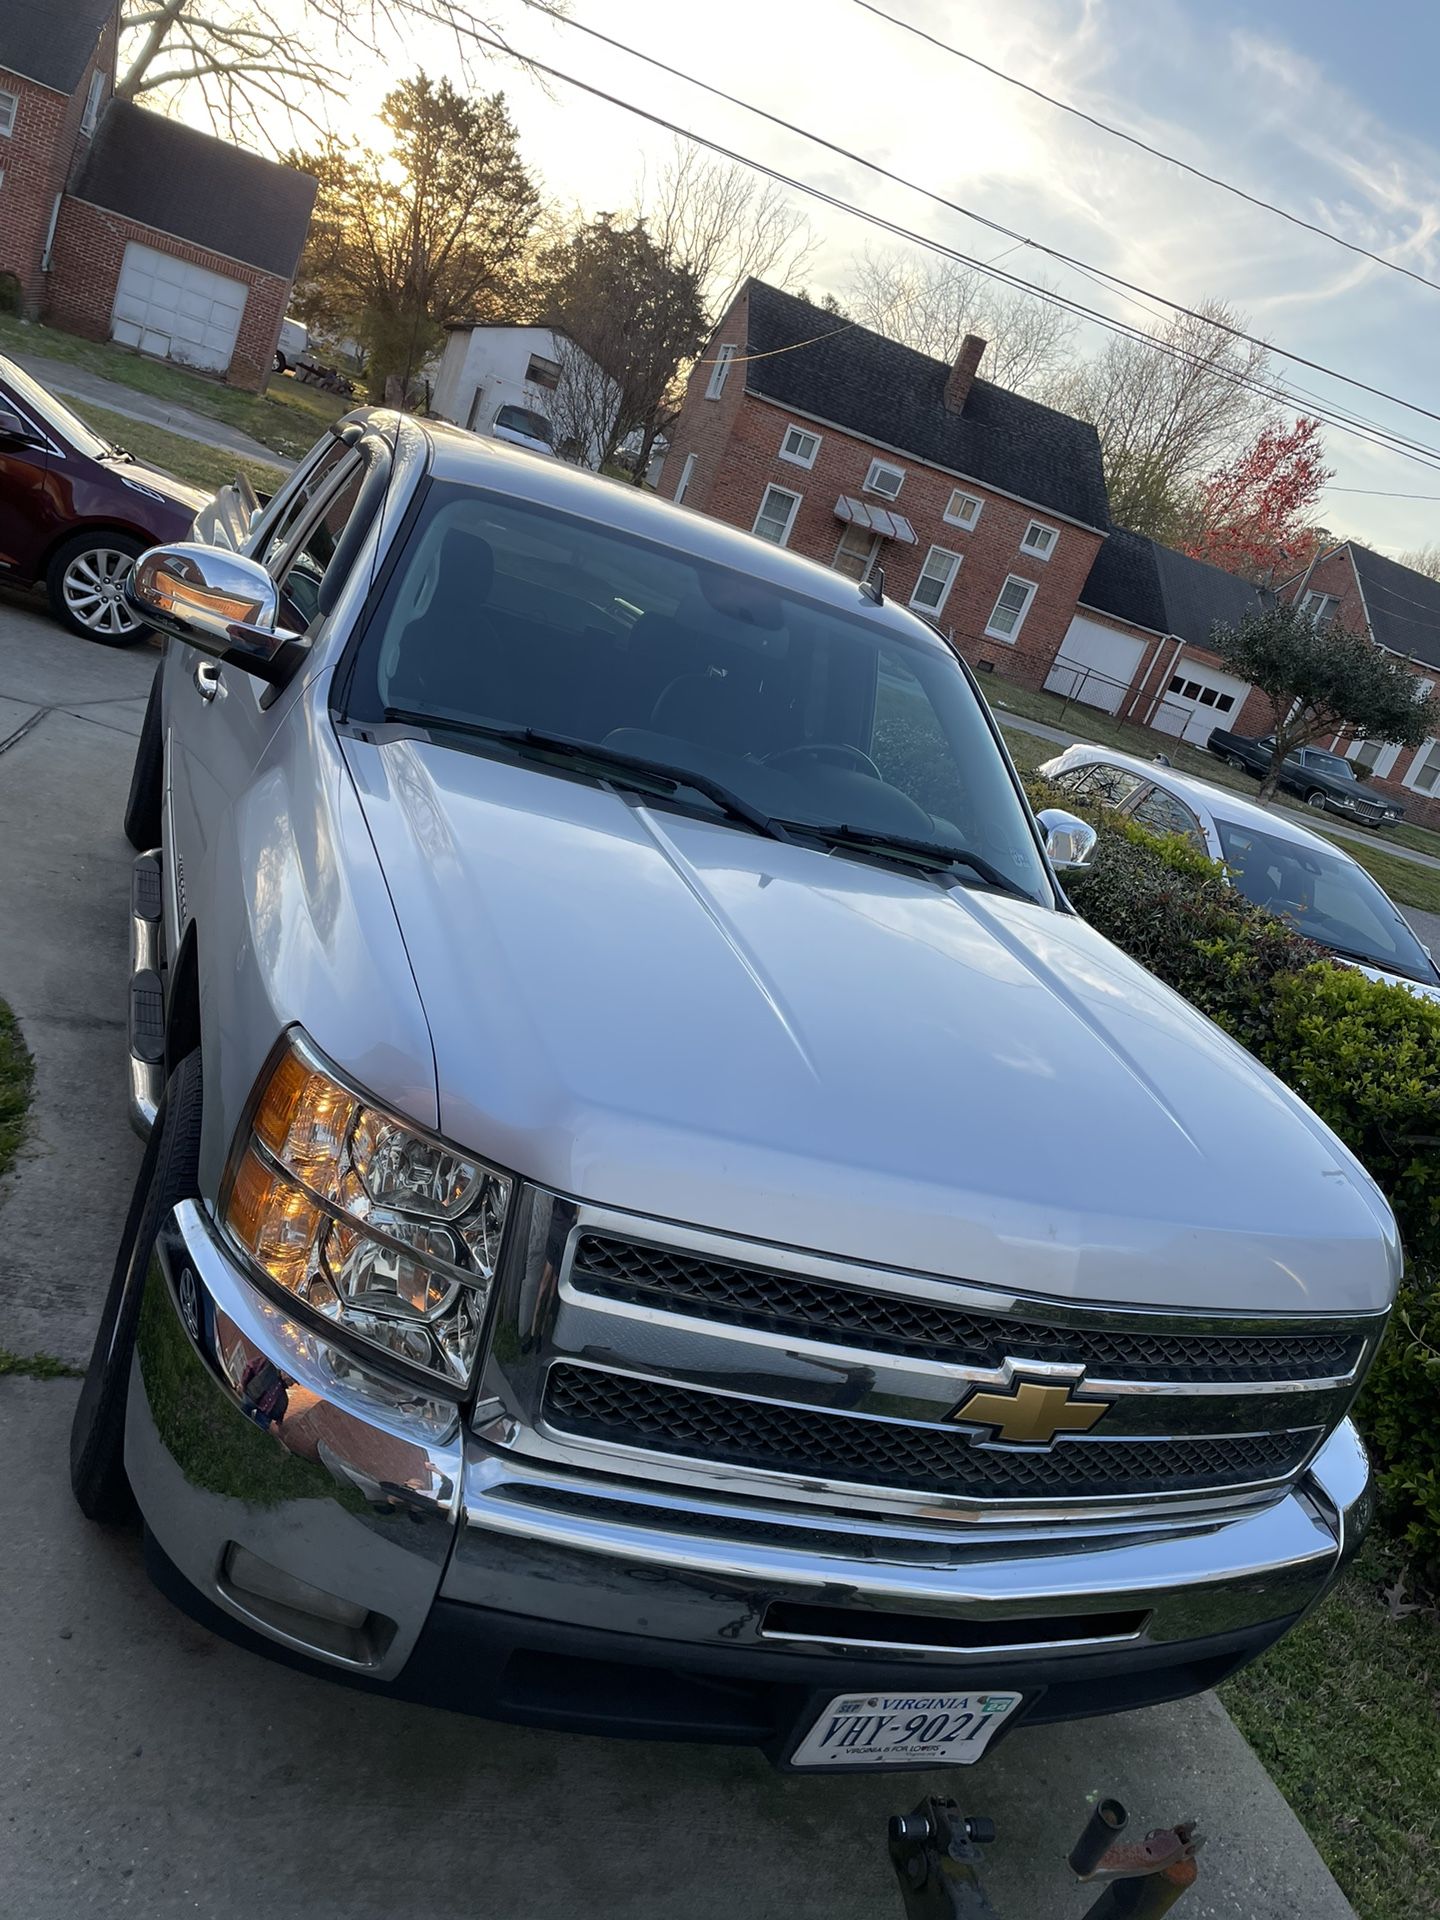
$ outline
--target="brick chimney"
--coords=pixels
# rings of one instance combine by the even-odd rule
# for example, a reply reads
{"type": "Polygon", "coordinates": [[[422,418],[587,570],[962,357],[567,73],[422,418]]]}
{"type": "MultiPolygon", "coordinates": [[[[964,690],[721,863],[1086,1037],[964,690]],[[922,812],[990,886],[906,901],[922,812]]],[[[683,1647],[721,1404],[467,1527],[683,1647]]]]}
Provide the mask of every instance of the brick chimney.
{"type": "Polygon", "coordinates": [[[943,397],[946,409],[958,413],[963,410],[987,343],[982,337],[971,333],[965,336],[955,362],[947,378],[943,397]]]}

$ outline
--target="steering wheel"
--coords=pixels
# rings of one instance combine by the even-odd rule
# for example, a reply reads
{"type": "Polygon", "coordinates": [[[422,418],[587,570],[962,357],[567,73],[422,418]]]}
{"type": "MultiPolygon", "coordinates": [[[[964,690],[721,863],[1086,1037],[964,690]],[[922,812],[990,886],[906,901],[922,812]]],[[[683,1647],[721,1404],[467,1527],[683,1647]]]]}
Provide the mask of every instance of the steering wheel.
{"type": "Polygon", "coordinates": [[[856,746],[841,742],[815,742],[782,749],[766,757],[765,765],[780,767],[791,761],[804,760],[841,765],[850,764],[883,784],[884,777],[879,767],[871,757],[856,746]]]}

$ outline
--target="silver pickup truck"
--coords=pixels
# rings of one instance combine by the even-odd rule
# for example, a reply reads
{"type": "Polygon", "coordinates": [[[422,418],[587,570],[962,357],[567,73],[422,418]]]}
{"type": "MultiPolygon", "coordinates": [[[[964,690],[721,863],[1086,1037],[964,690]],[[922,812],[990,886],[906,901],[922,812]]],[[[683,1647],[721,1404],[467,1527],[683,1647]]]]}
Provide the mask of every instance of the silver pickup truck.
{"type": "Polygon", "coordinates": [[[1393,1219],[1372,1180],[1324,1126],[1249,1056],[1077,918],[1056,877],[1095,837],[1067,815],[1034,817],[971,674],[919,617],[854,581],[650,496],[455,430],[362,411],[328,435],[270,503],[226,493],[187,543],[143,556],[129,591],[166,642],[134,768],[130,1100],[149,1144],[74,1424],[72,1484],[93,1518],[141,1514],[154,1579],[195,1616],[290,1661],[401,1695],[533,1724],[755,1745],[801,1770],[965,1764],[1011,1727],[1134,1707],[1203,1689],[1270,1644],[1321,1595],[1355,1547],[1371,1506],[1369,1467],[1347,1413],[1383,1328],[1401,1261],[1393,1219]]]}

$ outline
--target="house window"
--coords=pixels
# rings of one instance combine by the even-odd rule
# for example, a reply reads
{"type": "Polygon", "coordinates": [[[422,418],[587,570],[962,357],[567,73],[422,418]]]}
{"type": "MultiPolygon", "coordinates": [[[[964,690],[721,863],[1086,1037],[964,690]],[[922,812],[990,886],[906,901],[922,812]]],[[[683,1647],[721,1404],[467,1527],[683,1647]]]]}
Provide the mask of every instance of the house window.
{"type": "Polygon", "coordinates": [[[787,541],[803,495],[773,485],[767,487],[752,529],[753,533],[774,544],[784,546],[787,541]]]}
{"type": "Polygon", "coordinates": [[[92,75],[80,125],[80,134],[87,135],[92,134],[97,121],[105,84],[105,76],[103,70],[97,69],[92,75]]]}
{"type": "Polygon", "coordinates": [[[786,428],[779,454],[780,459],[808,468],[813,468],[822,437],[792,424],[786,428]]]}
{"type": "Polygon", "coordinates": [[[909,601],[910,607],[933,614],[938,614],[944,605],[960,563],[960,555],[936,546],[931,546],[909,601]]]}
{"type": "Polygon", "coordinates": [[[884,461],[877,459],[872,461],[864,483],[864,490],[890,500],[897,498],[905,478],[904,470],[884,461]]]}
{"type": "Polygon", "coordinates": [[[1405,784],[1412,789],[1426,793],[1440,792],[1440,740],[1431,738],[1417,753],[1405,778],[1405,784]]]}
{"type": "Polygon", "coordinates": [[[1058,530],[1033,519],[1029,524],[1021,542],[1021,549],[1028,555],[1043,560],[1048,560],[1055,548],[1058,538],[1058,530]]]}
{"type": "Polygon", "coordinates": [[[1017,639],[1037,589],[1036,584],[1013,575],[1004,582],[985,630],[987,635],[1013,643],[1017,639]]]}
{"type": "Polygon", "coordinates": [[[853,524],[847,526],[839,542],[832,563],[833,569],[862,582],[868,579],[880,547],[880,536],[853,524]]]}
{"type": "Polygon", "coordinates": [[[980,498],[958,489],[953,491],[943,515],[945,521],[967,531],[974,528],[979,519],[983,504],[980,498]]]}
{"type": "Polygon", "coordinates": [[[697,456],[693,451],[686,456],[674,497],[674,504],[682,504],[696,464],[697,456]]]}
{"type": "Polygon", "coordinates": [[[558,390],[561,381],[562,369],[559,363],[544,356],[531,354],[527,368],[526,381],[549,391],[558,390]]]}
{"type": "Polygon", "coordinates": [[[737,347],[733,343],[719,346],[717,351],[706,390],[706,399],[718,400],[722,395],[731,362],[736,355],[737,347]]]}
{"type": "Polygon", "coordinates": [[[15,124],[18,108],[18,96],[11,92],[0,90],[0,136],[9,136],[12,132],[15,124]]]}
{"type": "Polygon", "coordinates": [[[1335,617],[1339,604],[1338,596],[1315,592],[1307,592],[1302,603],[1302,611],[1308,613],[1316,626],[1321,625],[1335,617]]]}

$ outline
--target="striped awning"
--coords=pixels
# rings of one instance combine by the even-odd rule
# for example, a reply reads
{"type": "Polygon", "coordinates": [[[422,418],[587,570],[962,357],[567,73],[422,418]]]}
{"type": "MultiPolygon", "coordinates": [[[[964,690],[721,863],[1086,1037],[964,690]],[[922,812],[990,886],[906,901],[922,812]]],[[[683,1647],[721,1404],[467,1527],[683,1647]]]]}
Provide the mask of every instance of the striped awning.
{"type": "Polygon", "coordinates": [[[910,522],[897,513],[849,496],[841,496],[836,502],[835,517],[861,528],[870,530],[883,537],[907,544],[915,544],[918,539],[910,522]]]}

